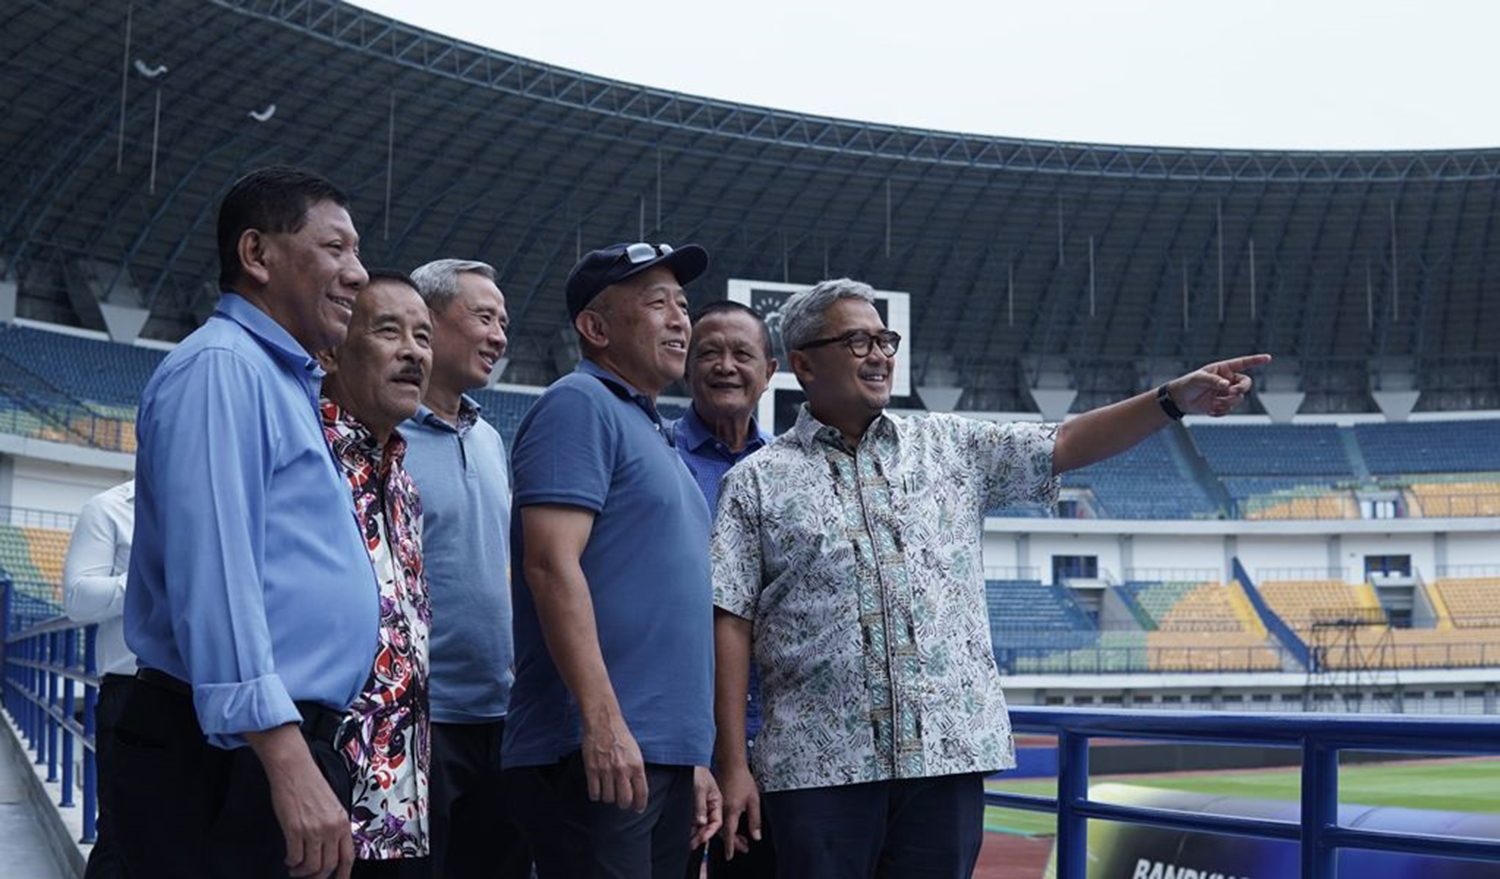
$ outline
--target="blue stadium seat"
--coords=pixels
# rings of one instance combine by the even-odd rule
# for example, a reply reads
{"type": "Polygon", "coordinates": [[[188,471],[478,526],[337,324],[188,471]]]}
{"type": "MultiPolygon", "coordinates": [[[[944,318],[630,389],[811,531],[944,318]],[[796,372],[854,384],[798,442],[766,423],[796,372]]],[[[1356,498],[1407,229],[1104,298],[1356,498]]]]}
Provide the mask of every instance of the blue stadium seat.
{"type": "Polygon", "coordinates": [[[1371,474],[1384,475],[1430,473],[1500,472],[1500,420],[1464,420],[1454,421],[1359,425],[1353,429],[1371,474]]]}

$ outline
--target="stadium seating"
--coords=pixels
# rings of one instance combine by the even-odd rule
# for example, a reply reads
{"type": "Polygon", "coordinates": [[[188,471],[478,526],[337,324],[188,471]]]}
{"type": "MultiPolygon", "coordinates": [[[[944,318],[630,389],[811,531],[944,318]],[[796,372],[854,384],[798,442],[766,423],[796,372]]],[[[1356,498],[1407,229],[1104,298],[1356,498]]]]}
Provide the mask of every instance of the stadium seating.
{"type": "Polygon", "coordinates": [[[1365,584],[1352,586],[1338,579],[1290,579],[1286,580],[1262,580],[1259,584],[1259,591],[1272,610],[1293,629],[1301,631],[1311,629],[1314,623],[1341,614],[1351,619],[1364,620],[1380,612],[1380,607],[1372,588],[1365,584]]]}
{"type": "Polygon", "coordinates": [[[1394,475],[1428,473],[1500,472],[1500,420],[1463,420],[1454,421],[1359,425],[1354,428],[1360,449],[1370,472],[1377,475],[1394,475]]]}
{"type": "Polygon", "coordinates": [[[1191,428],[1190,433],[1198,449],[1218,476],[1287,476],[1350,477],[1354,472],[1336,427],[1325,425],[1294,426],[1290,425],[1261,425],[1213,426],[1199,425],[1191,428]]]}
{"type": "Polygon", "coordinates": [[[1068,487],[1090,489],[1106,515],[1112,518],[1139,519],[1188,519],[1217,517],[1223,512],[1196,480],[1181,473],[1166,439],[1160,434],[1154,434],[1134,448],[1116,457],[1065,475],[1062,483],[1068,487]]]}
{"type": "Polygon", "coordinates": [[[1448,482],[1421,482],[1408,485],[1405,492],[1408,509],[1413,516],[1447,517],[1500,516],[1500,480],[1467,480],[1448,482]]]}
{"type": "Polygon", "coordinates": [[[88,403],[134,407],[151,375],[164,356],[163,351],[0,323],[0,355],[35,375],[38,383],[61,392],[71,398],[88,403]]]}
{"type": "Polygon", "coordinates": [[[1477,578],[1440,578],[1432,584],[1441,598],[1456,628],[1500,627],[1500,577],[1477,578]]]}
{"type": "Polygon", "coordinates": [[[28,619],[38,619],[60,613],[62,606],[62,569],[70,534],[65,531],[0,524],[0,575],[12,582],[17,596],[16,610],[20,618],[12,621],[13,628],[28,619]]]}

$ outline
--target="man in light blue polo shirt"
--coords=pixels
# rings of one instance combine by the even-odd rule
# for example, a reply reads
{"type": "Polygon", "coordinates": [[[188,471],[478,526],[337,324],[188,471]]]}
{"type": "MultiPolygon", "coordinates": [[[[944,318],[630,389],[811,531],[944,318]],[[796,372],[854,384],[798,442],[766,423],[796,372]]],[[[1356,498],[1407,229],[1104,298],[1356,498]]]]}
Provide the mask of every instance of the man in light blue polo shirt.
{"type": "Polygon", "coordinates": [[[433,613],[430,648],[430,688],[432,727],[431,846],[433,879],[530,877],[530,864],[519,833],[505,812],[499,757],[513,674],[508,546],[511,498],[505,451],[499,433],[480,417],[480,407],[466,392],[484,386],[507,345],[508,313],[492,267],[479,261],[440,259],[419,267],[411,275],[433,318],[433,369],[422,407],[400,428],[408,443],[406,467],[418,486],[423,505],[424,561],[433,613]]]}
{"type": "Polygon", "coordinates": [[[504,747],[508,790],[543,877],[682,878],[690,849],[719,827],[718,792],[706,770],[712,748],[713,619],[707,550],[710,511],[678,454],[655,406],[656,394],[683,375],[690,330],[683,287],[708,266],[703,248],[619,244],[587,254],[569,275],[566,298],[584,357],[576,371],[550,386],[519,427],[512,459],[515,491],[512,537],[517,668],[504,747]]]}
{"type": "Polygon", "coordinates": [[[124,613],[126,641],[141,665],[116,730],[116,826],[130,874],[141,877],[348,876],[353,859],[348,768],[333,746],[338,723],[372,671],[377,646],[378,586],[354,516],[353,502],[324,438],[317,402],[324,373],[312,355],[341,344],[367,275],[358,258],[358,239],[342,193],[322,177],[287,167],[254,171],[233,185],[219,208],[218,239],[223,295],[213,316],[164,359],[143,392],[137,421],[136,518],[124,613]]]}

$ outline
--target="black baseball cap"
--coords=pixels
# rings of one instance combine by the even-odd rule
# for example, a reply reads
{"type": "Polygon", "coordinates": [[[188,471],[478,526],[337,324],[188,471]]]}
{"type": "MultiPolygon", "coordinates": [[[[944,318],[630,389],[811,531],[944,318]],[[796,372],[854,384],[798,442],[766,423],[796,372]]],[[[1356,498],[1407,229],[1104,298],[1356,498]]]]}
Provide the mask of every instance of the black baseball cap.
{"type": "Polygon", "coordinates": [[[566,298],[570,319],[575,318],[606,287],[619,283],[653,267],[664,266],[671,270],[679,283],[684,286],[704,273],[710,260],[707,251],[699,245],[689,244],[676,248],[668,244],[639,243],[620,243],[587,253],[571,271],[566,282],[566,298]]]}

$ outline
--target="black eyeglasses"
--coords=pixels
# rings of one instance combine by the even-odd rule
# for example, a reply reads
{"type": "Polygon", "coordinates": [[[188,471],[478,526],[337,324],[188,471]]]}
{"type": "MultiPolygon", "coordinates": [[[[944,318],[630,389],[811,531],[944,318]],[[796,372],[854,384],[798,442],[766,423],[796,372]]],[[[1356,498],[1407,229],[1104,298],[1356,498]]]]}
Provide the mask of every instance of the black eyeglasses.
{"type": "Polygon", "coordinates": [[[627,245],[624,255],[627,260],[633,265],[644,263],[660,257],[665,257],[674,252],[671,245],[664,243],[654,245],[643,242],[627,245]]]}
{"type": "Polygon", "coordinates": [[[851,330],[838,336],[814,340],[799,346],[798,350],[806,350],[838,343],[844,343],[855,357],[863,358],[870,354],[876,344],[887,357],[893,357],[897,353],[902,337],[896,331],[886,330],[873,334],[863,330],[851,330]]]}

